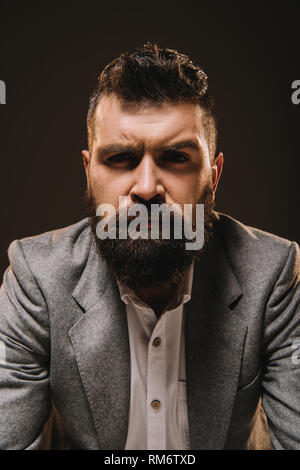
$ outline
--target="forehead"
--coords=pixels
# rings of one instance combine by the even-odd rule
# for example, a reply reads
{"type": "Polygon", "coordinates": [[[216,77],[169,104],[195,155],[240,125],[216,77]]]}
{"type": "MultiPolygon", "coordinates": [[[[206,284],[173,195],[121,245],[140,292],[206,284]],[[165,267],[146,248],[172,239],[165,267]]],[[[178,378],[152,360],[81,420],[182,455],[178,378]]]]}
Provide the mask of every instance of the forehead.
{"type": "Polygon", "coordinates": [[[202,119],[203,112],[199,105],[191,103],[172,103],[164,102],[159,104],[145,103],[141,105],[131,104],[125,104],[114,95],[104,96],[100,99],[96,109],[95,117],[94,140],[97,145],[113,142],[114,140],[123,141],[139,142],[142,140],[146,143],[158,144],[173,140],[180,137],[185,138],[195,138],[202,141],[205,140],[202,119]]]}

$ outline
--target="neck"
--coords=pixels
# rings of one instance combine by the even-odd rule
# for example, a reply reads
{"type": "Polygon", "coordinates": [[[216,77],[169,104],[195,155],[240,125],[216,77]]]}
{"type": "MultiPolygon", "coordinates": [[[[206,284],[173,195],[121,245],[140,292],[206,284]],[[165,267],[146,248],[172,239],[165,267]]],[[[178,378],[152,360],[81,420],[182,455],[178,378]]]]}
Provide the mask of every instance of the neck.
{"type": "Polygon", "coordinates": [[[135,291],[139,298],[149,305],[155,312],[158,318],[162,314],[175,292],[178,286],[178,283],[174,283],[167,286],[162,286],[158,288],[139,288],[135,290],[135,291]]]}

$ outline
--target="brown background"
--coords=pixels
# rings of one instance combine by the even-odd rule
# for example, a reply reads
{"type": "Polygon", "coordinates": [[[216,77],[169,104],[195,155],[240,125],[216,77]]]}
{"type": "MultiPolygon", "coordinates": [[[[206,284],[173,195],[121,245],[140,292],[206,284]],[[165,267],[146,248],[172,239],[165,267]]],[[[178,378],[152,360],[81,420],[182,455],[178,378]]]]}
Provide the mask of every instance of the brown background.
{"type": "Polygon", "coordinates": [[[291,103],[291,82],[300,78],[299,61],[299,15],[295,2],[236,2],[226,1],[143,2],[97,2],[84,2],[78,7],[67,1],[61,6],[52,2],[25,2],[21,3],[0,0],[0,79],[7,83],[7,105],[0,105],[1,202],[0,277],[8,264],[7,247],[12,240],[71,224],[85,216],[82,198],[85,182],[80,150],[86,147],[86,134],[85,123],[88,99],[100,70],[111,60],[125,50],[142,44],[148,40],[187,53],[206,70],[215,93],[217,110],[220,125],[220,149],[225,153],[225,166],[217,198],[218,209],[248,224],[300,242],[299,201],[299,139],[300,107],[291,103]]]}

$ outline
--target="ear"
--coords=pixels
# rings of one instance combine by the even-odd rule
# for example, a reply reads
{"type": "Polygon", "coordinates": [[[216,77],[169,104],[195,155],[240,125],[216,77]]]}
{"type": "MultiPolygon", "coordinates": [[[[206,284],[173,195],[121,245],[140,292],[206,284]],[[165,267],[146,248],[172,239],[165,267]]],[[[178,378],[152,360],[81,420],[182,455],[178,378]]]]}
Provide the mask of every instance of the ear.
{"type": "Polygon", "coordinates": [[[219,180],[222,172],[223,164],[224,160],[223,153],[219,153],[214,159],[212,163],[212,175],[213,189],[214,193],[216,192],[219,180]]]}
{"type": "Polygon", "coordinates": [[[87,187],[89,187],[89,170],[90,156],[88,151],[87,150],[83,150],[82,153],[83,158],[83,162],[85,170],[87,182],[87,187]]]}

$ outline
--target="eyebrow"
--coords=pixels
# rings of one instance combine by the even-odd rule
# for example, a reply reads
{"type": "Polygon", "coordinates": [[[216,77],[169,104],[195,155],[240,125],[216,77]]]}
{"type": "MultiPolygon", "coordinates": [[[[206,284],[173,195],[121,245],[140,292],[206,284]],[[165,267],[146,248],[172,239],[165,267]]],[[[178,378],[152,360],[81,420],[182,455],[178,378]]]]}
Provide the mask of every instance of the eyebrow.
{"type": "MultiPolygon", "coordinates": [[[[109,154],[116,153],[127,152],[129,153],[140,152],[144,149],[141,147],[130,146],[122,144],[113,144],[102,147],[101,146],[96,149],[96,153],[103,158],[109,154]]],[[[172,145],[159,148],[160,153],[161,152],[178,150],[184,148],[190,148],[197,151],[202,150],[201,146],[193,140],[186,140],[178,142],[172,145]]]]}

